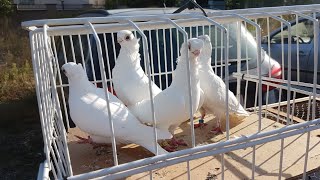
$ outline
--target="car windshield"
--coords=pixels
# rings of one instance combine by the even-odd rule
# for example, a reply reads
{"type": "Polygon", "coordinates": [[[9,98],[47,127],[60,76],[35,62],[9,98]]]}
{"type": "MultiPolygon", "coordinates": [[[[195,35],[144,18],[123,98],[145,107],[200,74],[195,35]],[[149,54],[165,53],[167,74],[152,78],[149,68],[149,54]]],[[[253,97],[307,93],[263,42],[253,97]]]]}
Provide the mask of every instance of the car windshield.
{"type": "MultiPolygon", "coordinates": [[[[300,44],[308,44],[312,42],[314,36],[313,33],[313,22],[309,20],[303,19],[305,20],[300,20],[300,22],[296,24],[294,23],[291,28],[292,36],[291,34],[292,39],[291,43],[296,43],[297,41],[298,40],[300,44]]],[[[284,45],[288,43],[288,35],[289,35],[287,26],[285,27],[283,31],[280,30],[271,38],[270,43],[273,44],[279,44],[283,41],[284,45]]]]}

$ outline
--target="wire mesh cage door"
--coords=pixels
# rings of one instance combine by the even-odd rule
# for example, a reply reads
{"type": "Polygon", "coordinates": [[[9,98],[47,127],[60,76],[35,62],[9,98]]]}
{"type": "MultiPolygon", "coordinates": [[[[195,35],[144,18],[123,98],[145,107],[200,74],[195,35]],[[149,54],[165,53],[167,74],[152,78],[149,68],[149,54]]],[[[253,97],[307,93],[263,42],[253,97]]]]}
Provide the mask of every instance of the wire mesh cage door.
{"type": "Polygon", "coordinates": [[[33,66],[35,77],[37,97],[43,135],[44,141],[44,151],[46,155],[46,160],[48,163],[49,169],[53,172],[54,178],[61,178],[66,177],[72,175],[69,152],[67,146],[66,136],[66,132],[64,127],[61,109],[57,91],[56,87],[56,83],[55,79],[57,71],[54,59],[50,53],[48,53],[49,48],[48,45],[48,39],[44,37],[46,37],[46,33],[42,32],[30,34],[30,41],[32,53],[33,66]]]}

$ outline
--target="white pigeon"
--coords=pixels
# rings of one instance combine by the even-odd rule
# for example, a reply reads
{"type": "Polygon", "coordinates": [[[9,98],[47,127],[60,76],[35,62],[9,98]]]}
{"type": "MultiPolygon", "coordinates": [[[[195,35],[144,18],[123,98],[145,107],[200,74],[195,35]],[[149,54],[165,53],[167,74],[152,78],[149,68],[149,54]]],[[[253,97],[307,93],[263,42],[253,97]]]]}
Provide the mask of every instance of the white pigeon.
{"type": "MultiPolygon", "coordinates": [[[[214,114],[219,118],[218,122],[218,126],[210,132],[217,133],[222,132],[220,126],[220,118],[225,118],[226,112],[226,86],[223,80],[218,76],[214,72],[211,66],[211,59],[212,47],[210,39],[208,35],[204,35],[197,37],[204,41],[204,47],[202,52],[199,58],[199,62],[200,66],[199,72],[200,86],[204,93],[204,101],[202,107],[200,108],[201,118],[198,125],[194,127],[200,127],[204,125],[203,120],[206,114],[207,113],[214,114]]],[[[235,118],[236,121],[240,121],[249,115],[238,101],[233,93],[229,89],[228,94],[228,106],[230,118],[235,118]]]]}
{"type": "MultiPolygon", "coordinates": [[[[173,73],[173,79],[171,85],[167,88],[158,94],[154,98],[154,105],[156,121],[156,127],[162,130],[169,130],[173,135],[175,129],[183,122],[189,119],[189,90],[188,86],[187,65],[188,61],[190,61],[191,88],[192,96],[192,108],[194,113],[199,106],[200,96],[200,87],[198,75],[198,58],[203,47],[203,41],[196,38],[188,39],[188,49],[189,47],[188,59],[186,59],[187,51],[185,47],[185,42],[182,44],[180,52],[181,54],[180,58],[178,58],[176,70],[173,73]]],[[[141,121],[145,123],[153,124],[152,117],[151,107],[151,103],[150,99],[138,103],[132,106],[128,106],[131,112],[141,121]]],[[[177,140],[173,137],[171,142],[174,146],[181,145],[186,145],[186,143],[181,140],[177,140]]],[[[173,147],[168,147],[169,152],[173,147]]]]}
{"type": "MultiPolygon", "coordinates": [[[[140,60],[141,60],[139,50],[139,40],[135,37],[131,31],[126,30],[122,30],[117,33],[117,40],[121,47],[118,57],[115,63],[115,66],[112,71],[114,89],[116,93],[118,98],[127,106],[135,104],[143,100],[150,99],[149,88],[149,80],[142,68],[141,69],[140,60]]],[[[162,91],[157,85],[152,82],[153,97],[162,91]]]]}
{"type": "MultiPolygon", "coordinates": [[[[108,142],[111,136],[111,133],[109,123],[107,103],[105,97],[105,93],[102,88],[97,88],[89,81],[85,72],[81,64],[78,64],[70,62],[63,65],[62,70],[68,78],[69,84],[69,106],[71,118],[79,128],[87,133],[92,137],[94,137],[93,141],[103,142],[108,142]],[[106,138],[106,141],[102,140],[106,138]]],[[[140,123],[136,118],[118,98],[108,92],[110,99],[109,106],[110,104],[111,115],[113,120],[116,142],[127,143],[134,143],[144,147],[155,154],[156,153],[154,143],[153,128],[140,123]]],[[[158,139],[169,139],[173,136],[167,131],[157,130],[158,139]]],[[[165,154],[167,152],[157,144],[159,150],[159,154],[165,154]]]]}

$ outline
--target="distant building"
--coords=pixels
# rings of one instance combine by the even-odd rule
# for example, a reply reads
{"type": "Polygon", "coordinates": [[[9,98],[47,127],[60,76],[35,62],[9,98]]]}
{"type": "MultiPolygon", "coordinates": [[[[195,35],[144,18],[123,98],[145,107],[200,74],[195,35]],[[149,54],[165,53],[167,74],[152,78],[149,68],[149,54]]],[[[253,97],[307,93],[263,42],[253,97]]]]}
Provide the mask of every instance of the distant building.
{"type": "Polygon", "coordinates": [[[103,5],[105,4],[105,0],[13,0],[14,4],[35,4],[33,5],[40,4],[59,4],[63,1],[65,5],[69,4],[73,4],[71,5],[78,4],[84,4],[99,5],[103,5]]]}
{"type": "Polygon", "coordinates": [[[103,8],[105,4],[105,0],[13,0],[13,3],[17,6],[17,10],[45,10],[53,7],[54,5],[57,10],[72,10],[90,8],[103,8]]]}
{"type": "Polygon", "coordinates": [[[225,0],[208,0],[208,8],[211,9],[219,9],[224,10],[226,8],[226,4],[225,0]]]}
{"type": "Polygon", "coordinates": [[[265,0],[254,0],[256,1],[248,0],[238,0],[239,4],[240,4],[240,8],[250,8],[265,7],[282,6],[300,5],[312,4],[316,4],[320,3],[320,0],[279,0],[275,1],[265,0]]]}

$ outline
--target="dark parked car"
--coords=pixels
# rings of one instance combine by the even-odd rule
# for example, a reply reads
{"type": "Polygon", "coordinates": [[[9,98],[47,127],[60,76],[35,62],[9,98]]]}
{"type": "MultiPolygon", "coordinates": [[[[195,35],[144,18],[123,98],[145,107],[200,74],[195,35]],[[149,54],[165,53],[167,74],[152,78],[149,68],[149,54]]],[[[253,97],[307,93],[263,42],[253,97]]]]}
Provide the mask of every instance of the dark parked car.
{"type": "MultiPolygon", "coordinates": [[[[154,73],[164,72],[165,70],[170,71],[175,69],[175,60],[179,54],[179,49],[170,47],[177,47],[177,43],[182,44],[183,38],[182,34],[177,35],[176,28],[171,29],[144,31],[147,37],[152,39],[152,43],[158,41],[160,45],[150,44],[149,41],[149,46],[153,53],[151,57],[153,66],[154,73]],[[177,41],[178,37],[180,41],[177,41]]],[[[70,44],[70,37],[66,36],[63,37],[64,42],[65,52],[61,50],[62,45],[61,40],[57,40],[59,62],[64,63],[65,57],[69,60],[73,59],[71,51],[73,48],[75,53],[75,59],[81,59],[81,48],[79,48],[80,38],[81,40],[85,65],[89,79],[92,80],[96,79],[100,80],[101,78],[95,41],[92,35],[82,35],[81,38],[76,37],[72,37],[73,41],[73,47],[70,44]],[[95,70],[94,74],[90,64],[93,64],[95,70]],[[90,53],[88,44],[90,44],[92,53],[90,53]]],[[[257,45],[252,35],[242,25],[241,32],[241,71],[246,72],[248,67],[249,74],[257,74],[257,45]]],[[[81,15],[78,17],[124,16],[159,14],[165,14],[174,12],[177,8],[142,8],[140,9],[120,9],[104,11],[104,10],[88,12],[81,15]]],[[[116,41],[116,33],[106,33],[104,37],[101,33],[99,36],[102,46],[105,61],[106,61],[106,49],[108,49],[108,56],[109,63],[105,62],[106,68],[111,70],[114,66],[114,62],[119,52],[120,47],[116,41]],[[115,41],[114,47],[112,41],[115,41]],[[107,42],[107,48],[105,43],[103,42],[107,42]],[[112,49],[114,48],[116,53],[112,49]]],[[[237,71],[237,50],[236,31],[238,26],[234,23],[227,26],[230,33],[229,56],[230,61],[229,70],[230,74],[237,71]]],[[[262,51],[262,76],[269,76],[269,69],[272,77],[281,78],[281,68],[279,64],[262,51]]],[[[211,34],[215,34],[215,28],[203,27],[186,27],[185,30],[194,37],[203,33],[208,34],[211,29],[211,34]]],[[[171,74],[155,75],[154,80],[159,87],[163,89],[170,85],[172,78],[171,74]]],[[[217,38],[217,51],[212,51],[212,59],[218,58],[217,65],[221,65],[221,52],[219,46],[221,38],[219,32],[216,37],[211,35],[211,40],[214,47],[215,38],[217,38]]],[[[250,81],[248,87],[247,107],[253,106],[255,97],[256,84],[250,81]]],[[[277,92],[277,88],[269,87],[269,103],[278,102],[277,92]]],[[[230,90],[236,93],[236,79],[231,77],[230,80],[230,90]]],[[[222,66],[213,67],[218,75],[224,72],[224,68],[220,69],[222,66]]],[[[245,93],[245,82],[243,81],[241,85],[241,98],[243,98],[245,93]]],[[[188,10],[188,13],[196,13],[201,14],[200,10],[188,10]]],[[[265,96],[267,89],[264,85],[263,90],[263,99],[266,100],[265,96]]],[[[144,60],[142,56],[141,64],[144,68],[144,60]]],[[[143,54],[141,47],[140,54],[143,54]]],[[[109,72],[106,77],[109,78],[109,72]]],[[[213,66],[216,64],[212,61],[213,66]]]]}
{"type": "MultiPolygon", "coordinates": [[[[291,24],[291,61],[291,78],[293,81],[297,81],[309,83],[313,83],[314,69],[314,41],[313,22],[307,19],[299,18],[297,24],[296,20],[290,22],[291,24]],[[299,45],[297,45],[297,40],[298,42],[299,45]]],[[[270,45],[271,57],[277,61],[282,65],[282,41],[283,43],[283,56],[284,54],[283,63],[285,79],[287,79],[288,73],[288,27],[284,25],[282,35],[281,37],[281,28],[279,28],[270,33],[270,45]]],[[[265,50],[268,51],[268,38],[267,36],[263,38],[262,45],[265,50]]],[[[300,86],[294,86],[305,90],[312,91],[312,89],[300,86]]],[[[320,84],[320,76],[318,72],[317,79],[317,84],[320,84]]],[[[320,62],[318,61],[317,71],[320,72],[320,62]]],[[[318,56],[319,57],[320,50],[319,49],[318,56]]],[[[319,19],[319,16],[316,18],[319,19]]]]}

